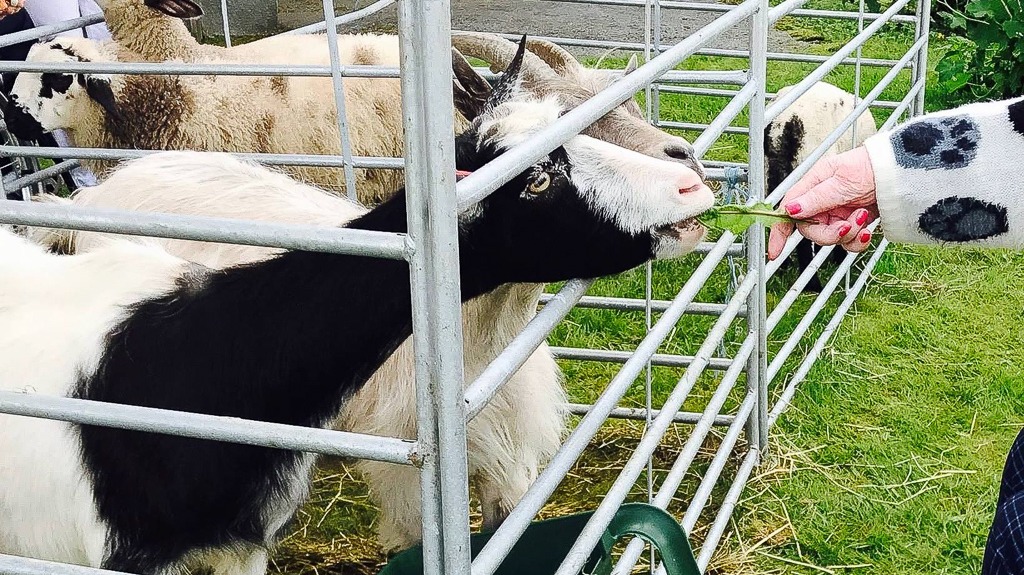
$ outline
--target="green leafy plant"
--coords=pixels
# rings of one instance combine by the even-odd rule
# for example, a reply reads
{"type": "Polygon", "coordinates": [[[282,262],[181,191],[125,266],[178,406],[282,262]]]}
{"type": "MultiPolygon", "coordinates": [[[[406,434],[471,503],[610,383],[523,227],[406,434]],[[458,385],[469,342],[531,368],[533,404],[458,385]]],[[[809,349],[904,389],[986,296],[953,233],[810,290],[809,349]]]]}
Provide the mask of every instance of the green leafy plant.
{"type": "Polygon", "coordinates": [[[714,207],[698,216],[697,220],[707,227],[713,229],[730,231],[738,235],[742,233],[750,226],[756,223],[761,223],[767,226],[781,222],[797,222],[781,208],[777,209],[767,202],[761,202],[750,206],[737,204],[722,205],[714,207]]]}
{"type": "Polygon", "coordinates": [[[941,90],[947,94],[946,105],[954,105],[985,100],[1010,98],[1024,94],[1024,0],[969,0],[962,10],[948,5],[943,17],[953,35],[948,38],[944,55],[936,67],[941,90]]]}

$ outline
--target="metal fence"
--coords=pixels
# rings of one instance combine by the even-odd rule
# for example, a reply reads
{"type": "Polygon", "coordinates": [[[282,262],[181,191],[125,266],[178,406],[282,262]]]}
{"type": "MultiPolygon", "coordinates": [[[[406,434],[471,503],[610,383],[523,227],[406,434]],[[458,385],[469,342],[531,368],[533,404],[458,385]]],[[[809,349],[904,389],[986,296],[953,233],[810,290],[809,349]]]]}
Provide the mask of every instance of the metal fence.
{"type": "MultiPolygon", "coordinates": [[[[708,162],[710,177],[731,187],[745,181],[745,200],[776,202],[868,108],[889,112],[882,129],[923,110],[930,0],[897,0],[881,13],[851,12],[801,9],[806,0],[786,0],[771,8],[767,0],[748,0],[732,5],[666,0],[560,0],[633,7],[646,13],[643,42],[545,38],[566,46],[644,51],[647,62],[515,149],[455,184],[454,175],[431,167],[454,162],[449,0],[383,0],[338,17],[331,0],[323,1],[325,22],[349,23],[397,4],[402,69],[340,65],[335,26],[313,25],[287,33],[327,31],[332,63],[330,67],[223,64],[52,64],[1,62],[0,71],[320,76],[333,78],[338,109],[344,112],[344,77],[400,77],[405,100],[405,159],[352,157],[344,114],[340,114],[341,156],[237,154],[269,164],[343,167],[349,191],[354,190],[352,168],[373,167],[404,169],[411,207],[408,235],[56,206],[20,201],[0,201],[0,223],[301,249],[409,260],[414,291],[414,336],[418,393],[418,432],[416,441],[0,391],[0,413],[28,416],[406,464],[421,469],[424,558],[428,573],[491,575],[609,418],[646,420],[645,432],[599,505],[557,575],[577,574],[614,514],[646,471],[648,500],[665,509],[678,496],[690,501],[679,519],[689,534],[701,530],[698,565],[707,568],[746,485],[769,446],[771,429],[861,291],[888,243],[883,241],[863,258],[848,254],[807,309],[797,310],[803,288],[832,250],[821,248],[808,268],[769,306],[768,285],[783,261],[765,263],[763,229],[755,225],[742,238],[728,232],[698,248],[691,274],[670,300],[651,297],[654,266],[646,266],[647,298],[585,296],[593,281],[570,281],[556,294],[546,295],[535,319],[476,381],[463,388],[462,342],[458,278],[448,273],[456,261],[456,215],[633,95],[644,91],[651,120],[665,128],[699,132],[693,144],[701,157],[724,135],[747,139],[748,163],[708,162]],[[580,418],[563,445],[488,544],[471,562],[466,425],[566,315],[579,308],[618,310],[646,323],[647,335],[631,351],[553,348],[562,359],[622,364],[595,402],[569,406],[580,418]],[[776,190],[766,190],[762,130],[805,90],[841,65],[855,67],[857,96],[864,91],[862,69],[884,67],[889,71],[859,99],[855,111],[776,190]],[[859,33],[830,56],[768,52],[769,30],[784,16],[857,20],[859,33]],[[658,106],[665,97],[726,98],[719,114],[706,126],[663,119],[658,106]],[[861,57],[861,46],[881,29],[898,22],[913,26],[911,48],[893,60],[861,57]],[[693,355],[658,353],[685,313],[714,318],[693,355]],[[714,12],[713,21],[674,45],[662,44],[662,14],[673,10],[714,12]],[[769,60],[817,65],[789,94],[767,104],[769,60]],[[682,429],[686,440],[655,488],[650,461],[669,429],[682,429]],[[677,71],[677,66],[693,55],[723,56],[747,62],[746,71],[677,71]],[[672,390],[655,406],[650,373],[658,367],[677,370],[672,390]],[[748,50],[707,48],[717,36],[744,27],[750,40],[748,50]],[[720,301],[698,301],[698,295],[715,273],[729,275],[728,295],[720,301]],[[898,100],[879,99],[896,78],[910,74],[909,88],[898,100]],[[622,406],[623,396],[635,385],[645,385],[646,407],[622,406]],[[708,387],[702,410],[683,410],[698,385],[708,387]],[[775,334],[784,321],[795,325],[785,337],[775,334]],[[703,476],[694,477],[693,465],[702,456],[703,476]],[[696,488],[679,491],[688,475],[696,488]],[[733,125],[745,111],[747,126],[733,125]],[[746,325],[737,339],[734,324],[746,325]],[[715,372],[710,388],[704,372],[715,372]]],[[[5,191],[17,190],[75,166],[76,160],[134,158],[151,151],[1,146],[3,156],[65,159],[53,167],[7,183],[5,191]]],[[[0,574],[111,573],[0,555],[0,574]]],[[[93,23],[100,18],[83,18],[55,26],[0,37],[1,47],[93,23]]],[[[644,543],[637,538],[621,554],[615,573],[628,573],[643,555],[644,543]]],[[[792,238],[784,254],[791,254],[799,237],[792,238]]]]}

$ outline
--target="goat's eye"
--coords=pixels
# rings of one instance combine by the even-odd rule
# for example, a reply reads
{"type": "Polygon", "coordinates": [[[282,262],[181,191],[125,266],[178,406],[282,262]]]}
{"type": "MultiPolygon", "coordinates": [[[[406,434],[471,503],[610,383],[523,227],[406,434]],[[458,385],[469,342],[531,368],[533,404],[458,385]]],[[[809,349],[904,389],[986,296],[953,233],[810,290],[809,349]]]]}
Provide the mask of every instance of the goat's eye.
{"type": "Polygon", "coordinates": [[[528,186],[529,191],[534,194],[540,194],[546,191],[550,187],[551,181],[551,175],[547,172],[540,172],[528,186]]]}

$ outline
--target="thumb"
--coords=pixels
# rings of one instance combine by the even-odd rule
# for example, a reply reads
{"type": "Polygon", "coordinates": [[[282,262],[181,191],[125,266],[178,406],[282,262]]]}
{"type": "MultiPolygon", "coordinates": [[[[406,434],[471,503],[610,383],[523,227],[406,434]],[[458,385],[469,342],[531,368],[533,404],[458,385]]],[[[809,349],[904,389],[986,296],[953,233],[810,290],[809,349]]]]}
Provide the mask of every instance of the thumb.
{"type": "Polygon", "coordinates": [[[792,234],[795,229],[793,223],[777,223],[771,227],[768,240],[768,257],[769,261],[777,259],[781,254],[785,246],[788,239],[792,234]]]}

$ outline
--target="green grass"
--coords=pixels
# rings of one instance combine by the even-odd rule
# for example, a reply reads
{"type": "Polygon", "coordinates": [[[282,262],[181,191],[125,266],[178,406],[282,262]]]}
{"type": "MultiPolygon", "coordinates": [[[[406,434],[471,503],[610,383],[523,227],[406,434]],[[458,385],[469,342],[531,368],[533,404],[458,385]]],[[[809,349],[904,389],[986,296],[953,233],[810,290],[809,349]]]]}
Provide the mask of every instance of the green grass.
{"type": "MultiPolygon", "coordinates": [[[[737,528],[729,532],[711,568],[714,573],[819,573],[814,566],[870,566],[835,568],[830,572],[911,573],[977,572],[1004,455],[1021,420],[1023,392],[1015,386],[1022,364],[1020,312],[1024,298],[1015,288],[1024,278],[1024,258],[999,252],[945,252],[900,247],[883,257],[876,278],[797,394],[793,405],[773,431],[773,449],[735,514],[737,528]]],[[[276,557],[276,569],[288,573],[374,573],[383,559],[374,543],[375,510],[368,501],[365,486],[336,459],[323,464],[312,498],[276,557]]],[[[596,507],[644,432],[641,423],[616,421],[607,423],[542,513],[546,517],[596,507]]],[[[550,337],[551,345],[632,351],[646,334],[643,313],[575,309],[550,337]]],[[[828,55],[856,34],[856,23],[786,18],[777,26],[811,45],[808,51],[828,55]]],[[[568,391],[575,402],[593,402],[619,370],[619,365],[561,360],[568,391]]],[[[663,118],[700,123],[711,121],[727,102],[724,98],[661,95],[663,118]]],[[[701,260],[696,254],[678,261],[655,263],[652,290],[655,298],[672,298],[701,260]]],[[[686,315],[659,351],[693,355],[716,318],[686,315]]],[[[911,26],[899,25],[871,40],[863,50],[864,57],[896,59],[910,46],[911,26]]],[[[644,297],[645,275],[643,268],[598,281],[589,294],[644,297]]],[[[705,472],[722,432],[715,429],[690,471],[671,510],[680,515],[705,472]]],[[[689,435],[689,425],[672,428],[655,457],[655,482],[660,482],[689,435]]],[[[769,62],[769,91],[800,81],[815,65],[769,62]]],[[[772,351],[778,350],[814,299],[803,294],[768,339],[772,351]]],[[[706,159],[745,161],[746,136],[726,135],[711,147],[706,159]]],[[[651,388],[655,406],[663,402],[685,370],[678,368],[654,368],[651,388]]],[[[774,398],[823,328],[821,320],[811,328],[771,389],[774,398]]],[[[720,266],[695,301],[724,302],[730,285],[728,266],[720,266]]],[[[699,379],[684,408],[701,411],[722,375],[710,371],[699,379]]],[[[692,57],[681,69],[745,69],[749,63],[739,59],[692,57]]],[[[795,274],[785,270],[767,286],[770,309],[784,295],[795,274]]],[[[724,492],[720,485],[692,538],[698,546],[724,492]]],[[[746,330],[739,320],[731,328],[719,353],[734,354],[746,330]]],[[[825,79],[852,92],[854,85],[853,67],[842,67],[825,79]]],[[[646,400],[643,375],[629,390],[622,404],[642,407],[646,400]]],[[[881,97],[896,101],[909,86],[909,72],[903,72],[881,97]]],[[[860,95],[865,95],[888,70],[865,66],[860,95]]],[[[632,500],[647,500],[645,475],[634,486],[632,500]]],[[[809,8],[840,8],[845,0],[815,0],[809,8]]],[[[725,409],[734,409],[743,394],[741,380],[725,409]]],[[[626,58],[610,58],[601,65],[621,68],[626,58]]],[[[841,296],[834,296],[824,310],[829,317],[841,296]]],[[[724,477],[732,477],[739,461],[730,461],[724,477]]],[[[732,264],[740,275],[746,263],[738,257],[732,264]]],[[[875,115],[880,124],[888,114],[884,110],[875,115]]],[[[931,63],[940,49],[932,47],[931,63]]]]}

